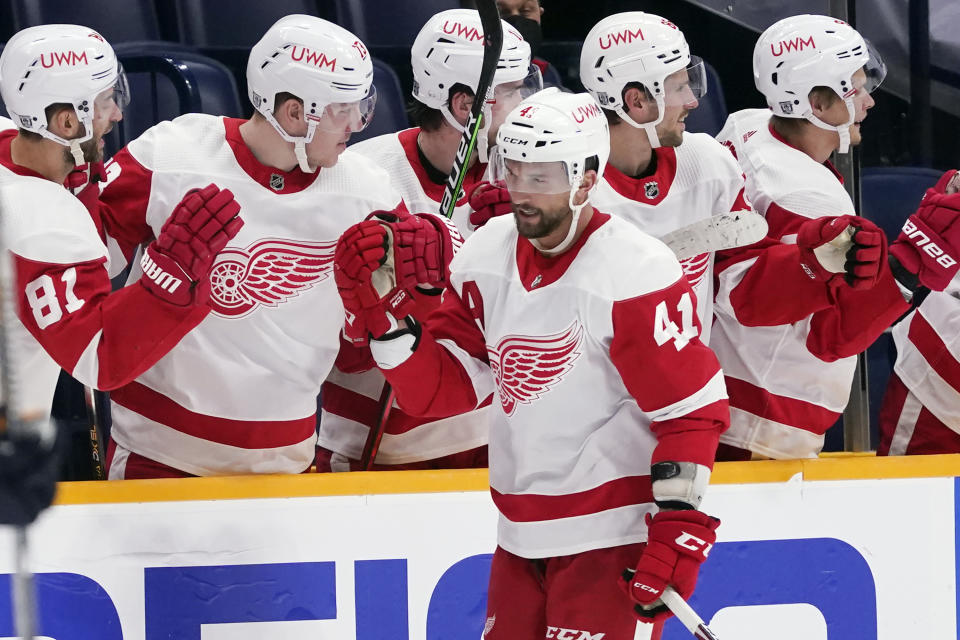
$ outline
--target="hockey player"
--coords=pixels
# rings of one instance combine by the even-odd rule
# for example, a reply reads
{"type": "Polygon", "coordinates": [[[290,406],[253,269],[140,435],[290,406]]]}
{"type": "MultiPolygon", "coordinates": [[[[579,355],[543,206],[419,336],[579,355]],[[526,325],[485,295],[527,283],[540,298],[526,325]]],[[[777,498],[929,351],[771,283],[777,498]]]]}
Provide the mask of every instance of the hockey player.
{"type": "MultiPolygon", "coordinates": [[[[747,196],[768,221],[771,237],[800,250],[802,268],[821,292],[797,297],[774,280],[752,291],[752,299],[738,298],[735,288],[749,260],[722,272],[717,293],[717,319],[711,344],[723,364],[731,401],[731,428],[720,439],[748,456],[750,451],[774,458],[814,457],[822,448],[824,432],[836,421],[847,401],[858,353],[865,349],[882,331],[910,308],[910,301],[927,289],[942,289],[944,267],[914,239],[903,233],[890,247],[888,264],[885,237],[869,222],[855,216],[853,204],[828,159],[833,150],[843,153],[861,141],[860,126],[874,102],[870,93],[884,77],[883,64],[855,29],[831,17],[803,15],[784,19],[764,31],[755,48],[753,66],[757,87],[766,97],[769,109],[732,113],[719,137],[734,153],[746,175],[747,196]],[[756,326],[749,315],[784,293],[798,301],[797,312],[776,326],[756,326]],[[878,270],[861,273],[862,265],[845,251],[859,247],[874,259],[879,257],[878,270]],[[811,300],[819,302],[812,311],[805,309],[811,300]]],[[[955,256],[960,237],[951,227],[954,217],[933,203],[909,218],[947,253],[955,256]]]]}
{"type": "MultiPolygon", "coordinates": [[[[893,337],[897,353],[896,362],[887,387],[879,418],[880,438],[877,455],[932,454],[960,453],[960,331],[960,278],[954,276],[944,290],[930,292],[915,311],[893,327],[893,337]]],[[[950,170],[927,195],[920,208],[936,206],[955,219],[960,215],[960,179],[956,170],[950,170]]]]}
{"type": "MultiPolygon", "coordinates": [[[[410,211],[437,213],[470,110],[481,71],[483,29],[477,11],[458,9],[441,12],[430,18],[418,34],[411,51],[414,79],[412,115],[417,127],[367,140],[351,147],[386,169],[410,211]]],[[[385,432],[376,460],[387,468],[441,468],[486,466],[487,406],[477,411],[433,421],[418,420],[393,406],[384,427],[385,432]]],[[[362,371],[348,373],[335,366],[323,388],[323,409],[319,432],[317,470],[346,470],[349,464],[356,468],[371,427],[376,427],[381,415],[380,404],[386,401],[383,377],[362,346],[363,354],[354,353],[349,360],[362,362],[362,371]]],[[[504,42],[493,81],[493,103],[485,106],[480,152],[475,155],[463,185],[464,193],[471,193],[486,171],[487,149],[494,144],[500,122],[521,101],[541,88],[539,71],[530,62],[530,47],[510,25],[502,23],[504,42]]],[[[462,236],[467,237],[478,221],[463,197],[454,210],[453,221],[462,236]]],[[[439,304],[439,291],[414,290],[419,317],[423,317],[439,304]]],[[[338,363],[347,368],[344,355],[338,363]]],[[[344,350],[358,349],[347,345],[344,350]]]]}
{"type": "Polygon", "coordinates": [[[472,409],[496,389],[490,436],[490,490],[501,515],[488,599],[487,640],[535,640],[561,628],[616,640],[633,639],[637,622],[632,609],[658,625],[668,615],[658,601],[668,584],[689,597],[719,521],[697,510],[709,477],[718,436],[727,423],[727,402],[717,359],[699,340],[700,322],[690,311],[694,295],[676,259],[664,245],[620,219],[593,209],[588,200],[604,170],[609,152],[608,126],[591,96],[547,89],[521,102],[499,130],[493,178],[506,182],[515,215],[497,217],[470,237],[452,263],[442,304],[423,326],[411,317],[397,319],[386,310],[393,296],[380,299],[372,284],[384,259],[385,226],[369,221],[356,226],[338,244],[334,272],[345,306],[372,327],[371,353],[396,391],[401,408],[414,415],[448,415],[472,409]],[[623,584],[633,603],[618,590],[615,577],[634,565],[637,571],[623,584]]]}
{"type": "Polygon", "coordinates": [[[345,29],[314,16],[292,15],[277,21],[251,50],[247,70],[249,97],[256,111],[248,121],[193,113],[153,127],[118,153],[108,167],[108,181],[102,193],[106,229],[129,252],[161,228],[170,194],[214,179],[232,189],[245,211],[246,226],[215,264],[211,273],[213,313],[169,355],[135,381],[114,392],[109,478],[260,473],[299,473],[309,468],[316,452],[316,398],[338,352],[344,313],[331,274],[334,245],[343,231],[375,210],[391,210],[401,202],[386,172],[368,159],[344,149],[352,133],[363,129],[372,117],[376,98],[371,60],[363,43],[345,29]]]}
{"type": "MultiPolygon", "coordinates": [[[[7,323],[19,365],[16,403],[40,422],[48,418],[61,367],[89,387],[108,390],[129,383],[163,356],[209,313],[207,275],[217,254],[242,225],[233,195],[212,185],[198,191],[178,190],[164,206],[171,219],[151,238],[143,257],[149,276],[132,285],[111,293],[107,251],[87,210],[62,184],[76,166],[102,160],[103,137],[120,118],[127,99],[125,76],[110,45],[96,31],[77,25],[45,25],[26,29],[12,36],[0,57],[0,93],[17,127],[0,132],[0,200],[3,254],[12,260],[11,283],[20,323],[7,323]]],[[[56,477],[34,441],[15,453],[4,447],[4,475],[23,473],[23,486],[46,487],[56,477]]],[[[40,502],[24,508],[25,518],[32,519],[40,502]]]]}

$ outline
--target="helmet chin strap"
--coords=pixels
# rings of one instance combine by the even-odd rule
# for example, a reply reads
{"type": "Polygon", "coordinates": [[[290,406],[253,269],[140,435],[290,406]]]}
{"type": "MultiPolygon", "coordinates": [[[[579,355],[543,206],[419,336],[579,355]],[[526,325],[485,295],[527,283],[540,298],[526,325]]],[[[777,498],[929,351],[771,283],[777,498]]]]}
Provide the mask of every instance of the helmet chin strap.
{"type": "Polygon", "coordinates": [[[488,138],[491,119],[492,121],[492,108],[488,105],[484,105],[482,111],[481,124],[477,138],[477,146],[479,161],[485,164],[489,162],[489,142],[488,138]]]}
{"type": "Polygon", "coordinates": [[[85,160],[84,158],[83,151],[80,146],[80,142],[76,139],[70,141],[69,148],[76,167],[85,164],[85,160]]]}
{"type": "Polygon", "coordinates": [[[618,106],[614,110],[626,123],[636,128],[642,129],[646,132],[651,148],[657,148],[661,146],[660,140],[655,127],[662,122],[665,111],[665,105],[663,97],[659,95],[656,99],[658,110],[658,116],[655,121],[647,123],[638,123],[628,116],[622,106],[618,106]]]}
{"type": "Polygon", "coordinates": [[[285,141],[293,143],[295,155],[300,169],[305,173],[313,173],[317,169],[310,166],[308,160],[305,149],[305,145],[311,142],[314,136],[317,126],[317,122],[313,120],[308,120],[308,129],[305,136],[292,136],[285,131],[278,121],[274,117],[272,112],[267,112],[262,114],[285,141]]]}
{"type": "Polygon", "coordinates": [[[462,133],[465,129],[464,125],[460,124],[452,114],[447,106],[443,105],[439,109],[442,114],[449,125],[458,131],[462,133]]]}
{"type": "Polygon", "coordinates": [[[579,182],[571,187],[568,203],[572,213],[571,223],[567,233],[562,241],[554,247],[549,249],[544,247],[537,239],[531,237],[530,241],[538,251],[545,255],[550,256],[557,255],[567,250],[574,241],[581,211],[586,206],[587,201],[579,205],[574,204],[574,198],[576,193],[579,188],[579,182]]]}
{"type": "Polygon", "coordinates": [[[847,123],[838,126],[829,124],[823,121],[811,113],[805,118],[819,128],[826,130],[832,130],[837,132],[840,142],[837,153],[844,154],[849,152],[850,144],[850,127],[854,124],[856,111],[852,97],[843,99],[849,115],[847,123]]]}

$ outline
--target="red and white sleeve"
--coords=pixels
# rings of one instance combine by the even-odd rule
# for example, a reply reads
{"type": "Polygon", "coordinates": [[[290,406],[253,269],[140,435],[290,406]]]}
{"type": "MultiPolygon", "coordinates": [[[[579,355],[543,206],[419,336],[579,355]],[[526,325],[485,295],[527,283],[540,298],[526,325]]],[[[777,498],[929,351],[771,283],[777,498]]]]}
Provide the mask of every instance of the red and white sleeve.
{"type": "MultiPolygon", "coordinates": [[[[386,378],[395,390],[398,404],[407,414],[426,417],[446,417],[475,409],[492,394],[493,384],[484,337],[469,308],[451,287],[444,291],[442,302],[421,328],[421,335],[411,355],[393,368],[381,367],[386,378]]],[[[371,349],[375,358],[382,363],[378,352],[383,344],[372,340],[371,349]]]]}
{"type": "Polygon", "coordinates": [[[150,367],[210,312],[208,306],[180,307],[164,302],[139,285],[134,284],[112,293],[104,258],[72,264],[51,264],[29,259],[13,253],[18,287],[18,314],[23,324],[57,363],[85,385],[108,391],[130,382],[150,367]]]}
{"type": "Polygon", "coordinates": [[[712,468],[719,436],[729,426],[729,407],[722,373],[716,356],[698,337],[701,329],[697,315],[695,296],[686,279],[682,278],[663,290],[614,303],[612,312],[613,328],[610,355],[626,387],[641,408],[652,420],[652,428],[658,439],[652,462],[671,461],[688,461],[712,468]]]}
{"type": "Polygon", "coordinates": [[[141,164],[126,147],[117,152],[105,167],[107,176],[105,183],[101,188],[99,207],[99,222],[107,236],[116,241],[128,262],[131,260],[138,246],[153,239],[153,231],[146,221],[146,214],[151,193],[153,172],[141,164]]]}

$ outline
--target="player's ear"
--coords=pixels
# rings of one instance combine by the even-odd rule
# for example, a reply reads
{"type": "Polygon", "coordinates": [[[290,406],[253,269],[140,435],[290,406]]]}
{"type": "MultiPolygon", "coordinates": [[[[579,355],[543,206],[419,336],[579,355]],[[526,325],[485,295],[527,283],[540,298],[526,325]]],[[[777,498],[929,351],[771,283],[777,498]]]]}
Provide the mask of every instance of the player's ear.
{"type": "Polygon", "coordinates": [[[298,99],[292,97],[283,101],[279,106],[275,113],[275,117],[281,126],[291,135],[301,135],[306,129],[303,105],[298,99]]]}
{"type": "Polygon", "coordinates": [[[474,99],[471,95],[463,91],[457,91],[451,96],[450,103],[450,112],[460,125],[466,125],[474,99]]]}
{"type": "Polygon", "coordinates": [[[585,172],[578,189],[574,197],[574,204],[579,205],[585,203],[588,198],[589,191],[596,185],[598,177],[596,171],[591,169],[585,172]]]}
{"type": "Polygon", "coordinates": [[[658,111],[656,102],[648,97],[646,93],[643,89],[636,87],[630,87],[624,93],[624,111],[635,121],[639,123],[650,122],[655,120],[658,111]]]}
{"type": "Polygon", "coordinates": [[[56,110],[50,117],[48,123],[48,127],[51,132],[66,139],[70,139],[75,137],[79,134],[81,125],[75,111],[72,107],[65,107],[56,110]]]}

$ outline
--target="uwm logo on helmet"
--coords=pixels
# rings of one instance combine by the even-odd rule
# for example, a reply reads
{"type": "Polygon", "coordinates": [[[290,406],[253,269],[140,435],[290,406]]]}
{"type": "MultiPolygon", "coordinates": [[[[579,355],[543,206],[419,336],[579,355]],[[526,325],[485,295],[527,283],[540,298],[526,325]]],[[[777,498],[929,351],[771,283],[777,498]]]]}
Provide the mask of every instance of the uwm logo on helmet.
{"type": "Polygon", "coordinates": [[[956,265],[957,261],[936,244],[930,241],[929,236],[923,231],[918,228],[909,218],[904,224],[902,230],[915,245],[920,248],[931,257],[935,258],[937,263],[944,268],[949,268],[956,265]]]}
{"type": "Polygon", "coordinates": [[[332,71],[336,71],[336,58],[329,58],[322,52],[318,52],[302,46],[292,45],[291,56],[292,60],[315,66],[320,69],[327,67],[332,71]]]}
{"type": "Polygon", "coordinates": [[[51,68],[55,66],[76,66],[81,64],[85,65],[89,64],[86,51],[81,52],[69,51],[55,51],[48,53],[41,53],[40,60],[42,67],[47,68],[51,68]]]}
{"type": "Polygon", "coordinates": [[[464,25],[459,22],[451,23],[448,19],[442,26],[443,32],[452,35],[468,40],[475,41],[483,41],[483,34],[476,27],[464,25]]]}
{"type": "Polygon", "coordinates": [[[609,49],[611,46],[630,43],[637,39],[641,40],[645,40],[642,30],[639,26],[636,30],[627,29],[622,31],[609,34],[600,37],[599,42],[601,49],[609,49]]]}
{"type": "Polygon", "coordinates": [[[777,57],[795,50],[802,51],[807,47],[817,49],[812,35],[806,38],[799,37],[788,40],[783,40],[775,44],[770,44],[772,56],[777,57]]]}
{"type": "Polygon", "coordinates": [[[602,114],[600,108],[595,104],[591,103],[591,104],[580,106],[574,111],[571,114],[574,119],[577,123],[581,123],[590,118],[598,117],[602,114]]]}

